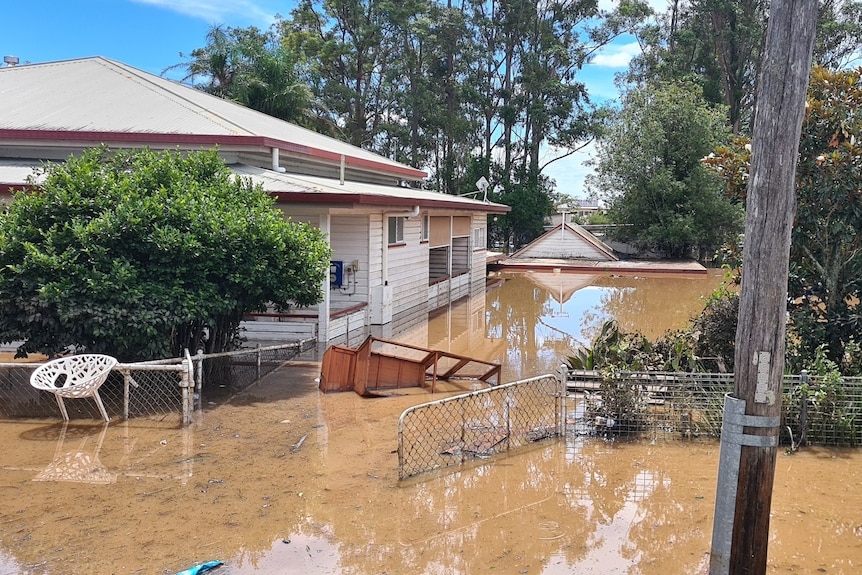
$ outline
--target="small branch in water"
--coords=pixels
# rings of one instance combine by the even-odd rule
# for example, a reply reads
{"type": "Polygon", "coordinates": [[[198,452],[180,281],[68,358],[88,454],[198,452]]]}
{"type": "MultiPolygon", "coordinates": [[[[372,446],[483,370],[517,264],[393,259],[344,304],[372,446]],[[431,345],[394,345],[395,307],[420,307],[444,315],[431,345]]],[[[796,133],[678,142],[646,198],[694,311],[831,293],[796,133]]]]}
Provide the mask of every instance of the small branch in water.
{"type": "Polygon", "coordinates": [[[307,434],[301,437],[298,442],[293,445],[291,451],[294,452],[300,451],[299,450],[306,439],[307,438],[307,434]]]}

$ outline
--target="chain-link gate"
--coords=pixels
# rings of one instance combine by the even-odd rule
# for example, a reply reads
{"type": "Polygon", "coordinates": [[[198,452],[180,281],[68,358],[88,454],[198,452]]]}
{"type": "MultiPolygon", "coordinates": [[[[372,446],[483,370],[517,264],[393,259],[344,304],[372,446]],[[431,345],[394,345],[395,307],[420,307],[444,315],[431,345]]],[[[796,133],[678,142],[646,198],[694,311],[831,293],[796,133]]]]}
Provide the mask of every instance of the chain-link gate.
{"type": "Polygon", "coordinates": [[[542,439],[563,435],[565,428],[565,376],[548,374],[428,403],[409,408],[400,416],[398,432],[399,478],[403,479],[424,472],[445,467],[464,464],[468,461],[510,451],[542,439]]]}

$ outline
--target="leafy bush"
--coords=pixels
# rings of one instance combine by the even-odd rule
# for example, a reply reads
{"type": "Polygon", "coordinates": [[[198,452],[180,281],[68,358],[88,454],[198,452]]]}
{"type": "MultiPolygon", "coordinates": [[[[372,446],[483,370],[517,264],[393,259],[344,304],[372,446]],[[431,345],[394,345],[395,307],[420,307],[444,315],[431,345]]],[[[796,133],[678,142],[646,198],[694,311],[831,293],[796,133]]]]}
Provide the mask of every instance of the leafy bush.
{"type": "Polygon", "coordinates": [[[61,164],[45,165],[43,182],[33,191],[19,192],[0,218],[0,341],[23,341],[18,356],[36,352],[52,356],[69,348],[107,353],[128,361],[179,355],[183,348],[213,352],[230,348],[236,341],[240,321],[245,313],[264,310],[269,301],[283,309],[291,305],[309,305],[319,301],[330,254],[321,231],[285,220],[272,198],[259,187],[232,174],[214,150],[186,154],[145,150],[112,152],[99,147],[61,164]]]}
{"type": "Polygon", "coordinates": [[[809,366],[810,370],[809,377],[783,396],[784,414],[786,420],[798,419],[800,423],[796,442],[798,446],[807,442],[831,445],[849,445],[854,446],[862,443],[862,439],[856,431],[856,423],[862,416],[862,407],[848,397],[843,378],[836,363],[828,358],[828,347],[823,343],[816,349],[815,356],[809,366]]]}

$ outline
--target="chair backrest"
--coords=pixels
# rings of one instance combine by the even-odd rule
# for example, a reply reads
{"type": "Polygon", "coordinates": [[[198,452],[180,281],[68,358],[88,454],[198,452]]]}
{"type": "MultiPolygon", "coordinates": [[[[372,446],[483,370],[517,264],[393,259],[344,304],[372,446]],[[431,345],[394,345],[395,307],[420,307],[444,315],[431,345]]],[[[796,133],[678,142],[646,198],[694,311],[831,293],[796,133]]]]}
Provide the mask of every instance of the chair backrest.
{"type": "Polygon", "coordinates": [[[80,354],[49,361],[36,369],[31,376],[31,385],[38,388],[50,390],[95,383],[100,383],[106,379],[112,368],[117,362],[116,358],[101,354],[80,354]]]}

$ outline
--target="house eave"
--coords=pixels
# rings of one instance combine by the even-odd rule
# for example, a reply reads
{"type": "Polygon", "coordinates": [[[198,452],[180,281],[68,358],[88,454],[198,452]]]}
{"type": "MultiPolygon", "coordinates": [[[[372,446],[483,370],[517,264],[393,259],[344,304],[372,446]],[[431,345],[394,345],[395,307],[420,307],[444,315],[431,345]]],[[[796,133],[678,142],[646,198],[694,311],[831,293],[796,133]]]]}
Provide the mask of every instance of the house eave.
{"type": "MultiPolygon", "coordinates": [[[[0,129],[0,145],[20,148],[28,146],[40,147],[53,146],[72,150],[103,145],[111,147],[137,147],[202,149],[216,147],[239,152],[244,151],[269,154],[273,147],[294,157],[305,157],[314,162],[323,162],[336,167],[342,162],[342,154],[268,136],[243,135],[193,134],[142,132],[124,132],[6,129],[0,129]]],[[[427,172],[405,166],[400,166],[344,154],[344,167],[406,180],[419,181],[427,177],[427,172]]]]}

